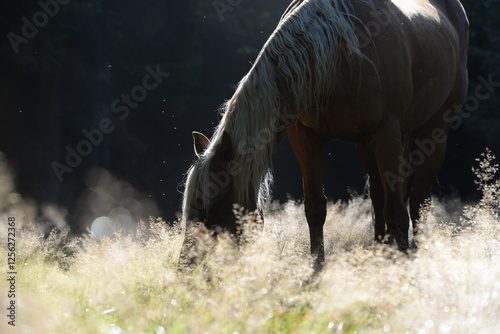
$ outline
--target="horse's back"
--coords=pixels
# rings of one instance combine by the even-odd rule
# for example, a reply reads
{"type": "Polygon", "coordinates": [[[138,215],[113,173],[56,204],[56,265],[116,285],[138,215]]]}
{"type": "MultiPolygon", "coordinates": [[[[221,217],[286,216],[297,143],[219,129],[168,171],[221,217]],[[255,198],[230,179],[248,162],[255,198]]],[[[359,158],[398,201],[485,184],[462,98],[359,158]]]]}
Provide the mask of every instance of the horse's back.
{"type": "Polygon", "coordinates": [[[424,123],[445,106],[462,103],[466,93],[467,86],[466,71],[468,22],[463,8],[458,0],[372,0],[372,10],[365,9],[361,14],[363,23],[368,29],[375,26],[380,31],[371,31],[373,42],[364,50],[375,66],[382,85],[381,93],[385,101],[383,105],[400,119],[403,132],[413,131],[424,123]],[[383,20],[380,19],[381,15],[389,16],[383,20]]]}
{"type": "MultiPolygon", "coordinates": [[[[280,47],[293,40],[297,42],[281,49],[272,49],[273,57],[278,58],[283,54],[301,55],[311,52],[308,58],[298,57],[296,62],[289,61],[290,56],[274,63],[287,65],[293,63],[296,68],[307,65],[302,71],[315,78],[312,90],[322,92],[324,99],[317,99],[321,104],[312,104],[298,119],[307,126],[313,127],[326,138],[335,138],[353,142],[363,142],[368,134],[379,130],[384,120],[391,119],[399,122],[402,132],[407,133],[417,129],[442,110],[445,105],[461,104],[465,97],[467,81],[466,76],[467,20],[459,0],[294,0],[283,16],[279,29],[295,28],[296,32],[288,34],[283,43],[274,43],[280,47]],[[342,23],[336,15],[327,11],[348,11],[343,22],[350,22],[351,26],[342,23]],[[335,67],[325,63],[325,57],[318,57],[316,50],[322,55],[328,54],[327,48],[331,48],[332,55],[327,61],[336,62],[335,67]],[[332,44],[328,38],[340,35],[332,44]],[[300,52],[296,50],[303,45],[308,46],[300,52]],[[299,20],[300,24],[288,24],[299,20]],[[323,44],[318,36],[323,36],[323,44]]],[[[292,88],[296,79],[304,76],[296,75],[280,81],[292,88]]],[[[293,99],[301,89],[284,89],[284,95],[293,99]]],[[[288,68],[277,68],[278,77],[290,72],[288,68]]]]}

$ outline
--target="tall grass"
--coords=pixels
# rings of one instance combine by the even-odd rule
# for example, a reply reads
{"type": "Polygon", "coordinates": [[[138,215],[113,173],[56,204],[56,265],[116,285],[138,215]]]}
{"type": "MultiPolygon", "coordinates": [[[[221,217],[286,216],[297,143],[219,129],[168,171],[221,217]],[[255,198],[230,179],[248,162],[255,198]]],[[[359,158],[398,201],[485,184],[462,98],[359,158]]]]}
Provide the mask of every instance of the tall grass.
{"type": "MultiPolygon", "coordinates": [[[[500,226],[500,182],[494,178],[497,168],[488,150],[475,171],[482,198],[477,204],[465,206],[460,202],[434,200],[433,205],[424,209],[422,232],[417,236],[419,248],[414,253],[403,254],[389,246],[374,244],[372,240],[371,209],[369,201],[359,195],[347,203],[330,203],[325,227],[327,259],[324,269],[315,273],[309,251],[307,227],[301,203],[272,204],[268,209],[263,230],[250,228],[253,218],[240,215],[242,239],[238,242],[226,235],[220,235],[215,244],[202,228],[190,237],[199,240],[199,251],[188,255],[193,258],[199,256],[196,267],[188,268],[184,257],[179,263],[183,234],[181,227],[153,219],[139,224],[136,233],[122,233],[100,242],[89,235],[77,239],[69,236],[67,228],[55,230],[47,237],[43,237],[36,223],[31,222],[19,198],[3,208],[2,225],[8,216],[14,215],[24,224],[17,229],[17,299],[18,308],[16,328],[9,327],[5,316],[1,316],[0,332],[5,333],[457,333],[500,333],[500,226]]],[[[3,278],[0,284],[2,310],[7,308],[4,298],[7,286],[3,278]]],[[[6,259],[2,254],[0,268],[6,268],[6,259]]],[[[1,248],[5,254],[6,239],[2,237],[1,248]]]]}

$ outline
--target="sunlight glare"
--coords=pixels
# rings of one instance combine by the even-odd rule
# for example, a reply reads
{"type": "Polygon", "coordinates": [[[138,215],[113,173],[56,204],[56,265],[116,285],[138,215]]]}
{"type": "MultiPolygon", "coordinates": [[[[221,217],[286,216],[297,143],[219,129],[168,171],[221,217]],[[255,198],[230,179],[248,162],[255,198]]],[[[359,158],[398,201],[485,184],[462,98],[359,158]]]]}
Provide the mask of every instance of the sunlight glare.
{"type": "Polygon", "coordinates": [[[112,219],[108,217],[104,216],[97,218],[93,221],[91,228],[92,235],[98,240],[102,240],[106,238],[111,238],[116,231],[116,226],[112,219]]]}

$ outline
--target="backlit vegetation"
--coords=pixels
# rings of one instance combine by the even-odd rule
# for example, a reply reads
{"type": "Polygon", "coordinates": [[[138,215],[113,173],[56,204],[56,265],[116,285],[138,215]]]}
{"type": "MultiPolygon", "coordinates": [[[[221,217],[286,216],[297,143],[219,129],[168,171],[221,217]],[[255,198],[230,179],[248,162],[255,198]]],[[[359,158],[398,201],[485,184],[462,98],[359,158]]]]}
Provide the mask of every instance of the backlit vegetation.
{"type": "MultiPolygon", "coordinates": [[[[170,225],[155,219],[139,223],[136,233],[122,233],[99,242],[89,235],[78,238],[70,237],[67,229],[58,229],[43,237],[29,206],[9,191],[2,191],[4,204],[0,228],[6,230],[6,217],[15,215],[19,223],[17,238],[17,291],[18,315],[16,329],[11,328],[3,315],[0,328],[3,333],[300,333],[498,333],[500,308],[500,218],[500,182],[494,177],[497,170],[492,153],[486,151],[474,171],[483,198],[477,203],[465,205],[456,200],[437,201],[427,208],[421,231],[417,236],[418,251],[405,255],[388,246],[372,243],[371,206],[366,198],[357,196],[347,203],[330,203],[325,229],[327,258],[324,270],[315,273],[309,251],[307,227],[301,203],[272,204],[268,207],[263,230],[249,227],[255,219],[240,214],[242,240],[237,243],[223,234],[215,244],[202,228],[190,236],[200,243],[199,252],[189,254],[197,265],[188,269],[186,259],[179,260],[184,233],[178,224],[170,225]]],[[[1,294],[7,290],[6,282],[2,279],[0,285],[1,294]]],[[[1,249],[6,253],[6,238],[1,238],[1,249]]],[[[2,255],[0,266],[6,269],[6,259],[2,255]]],[[[2,310],[6,307],[2,296],[2,310]]]]}

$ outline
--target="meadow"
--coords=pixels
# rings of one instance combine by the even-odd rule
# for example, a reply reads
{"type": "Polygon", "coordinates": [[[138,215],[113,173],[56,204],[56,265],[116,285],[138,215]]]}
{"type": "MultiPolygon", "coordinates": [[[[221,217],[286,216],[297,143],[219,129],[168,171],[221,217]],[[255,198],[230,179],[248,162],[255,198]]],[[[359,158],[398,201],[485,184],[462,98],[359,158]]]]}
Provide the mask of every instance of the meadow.
{"type": "Polygon", "coordinates": [[[416,237],[419,250],[403,254],[392,246],[374,244],[370,201],[363,195],[356,195],[348,202],[330,203],[325,228],[327,258],[323,269],[315,272],[309,251],[308,232],[301,202],[291,202],[283,204],[271,203],[266,210],[263,231],[253,218],[239,213],[242,237],[238,243],[226,235],[221,235],[215,244],[209,235],[202,227],[189,235],[200,245],[196,251],[184,252],[180,258],[184,233],[179,223],[167,224],[157,217],[139,223],[135,232],[120,233],[98,241],[89,233],[78,238],[71,236],[67,228],[55,229],[46,237],[36,221],[35,210],[14,192],[6,171],[2,171],[0,194],[2,201],[0,226],[2,230],[0,266],[4,274],[0,282],[2,317],[0,323],[0,333],[468,333],[500,333],[500,181],[494,176],[498,169],[490,152],[486,152],[481,158],[475,172],[481,200],[467,204],[455,199],[435,200],[424,210],[421,232],[416,237]],[[7,239],[8,217],[16,217],[16,327],[8,325],[7,272],[7,239]]]}

